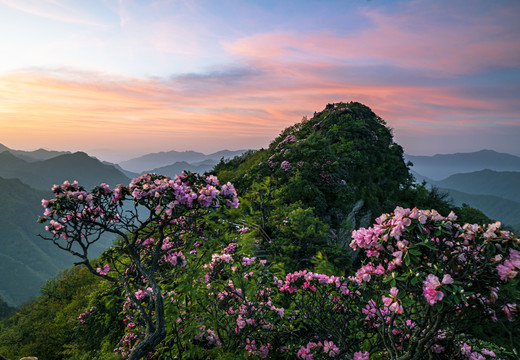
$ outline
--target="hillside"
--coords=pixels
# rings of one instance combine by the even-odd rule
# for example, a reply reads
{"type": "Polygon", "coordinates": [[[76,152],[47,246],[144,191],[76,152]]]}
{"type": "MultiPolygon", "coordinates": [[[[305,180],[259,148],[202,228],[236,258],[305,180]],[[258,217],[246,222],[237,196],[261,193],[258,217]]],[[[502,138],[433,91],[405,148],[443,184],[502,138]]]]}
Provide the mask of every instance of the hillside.
{"type": "Polygon", "coordinates": [[[452,175],[444,180],[432,182],[438,187],[452,189],[471,194],[494,195],[502,198],[520,202],[520,172],[500,172],[487,169],[479,171],[452,175]]]}
{"type": "Polygon", "coordinates": [[[330,104],[312,118],[287,128],[270,145],[268,149],[248,152],[241,156],[218,164],[214,171],[223,181],[232,180],[240,194],[250,199],[252,205],[258,212],[254,221],[258,224],[263,224],[261,233],[265,250],[292,269],[310,266],[311,258],[319,252],[335,254],[337,267],[345,266],[348,257],[344,252],[354,228],[366,226],[383,211],[391,211],[400,200],[404,190],[411,186],[411,177],[404,161],[402,148],[394,142],[390,131],[383,120],[362,104],[353,103],[330,104]],[[292,230],[279,227],[281,223],[293,224],[292,230]],[[279,242],[270,242],[270,238],[276,238],[279,242]]]}
{"type": "Polygon", "coordinates": [[[484,212],[490,219],[498,220],[505,224],[513,226],[520,224],[520,203],[509,199],[491,195],[483,195],[471,194],[451,189],[443,188],[439,188],[439,190],[447,192],[452,200],[454,205],[459,206],[465,203],[484,212]]]}
{"type": "Polygon", "coordinates": [[[131,180],[113,166],[104,164],[82,152],[61,155],[47,160],[28,162],[19,158],[7,151],[0,153],[0,176],[7,179],[18,178],[24,183],[36,189],[47,190],[51,188],[53,184],[60,184],[65,180],[73,181],[76,180],[85,188],[89,189],[103,182],[113,186],[120,184],[126,184],[131,180]]]}
{"type": "Polygon", "coordinates": [[[492,150],[482,150],[476,152],[451,154],[428,156],[415,156],[406,154],[405,159],[412,162],[414,167],[410,168],[423,176],[436,180],[440,180],[457,173],[466,173],[488,169],[498,171],[520,171],[520,157],[509,154],[496,152],[492,150]]]}
{"type": "Polygon", "coordinates": [[[7,180],[0,177],[0,196],[2,200],[2,209],[0,219],[0,276],[2,280],[0,284],[0,297],[11,305],[19,305],[38,293],[40,287],[49,279],[54,276],[62,269],[72,264],[72,258],[51,243],[41,239],[36,235],[42,231],[41,225],[37,223],[38,216],[42,214],[41,199],[48,198],[51,193],[33,189],[18,180],[7,180]]]}
{"type": "MultiPolygon", "coordinates": [[[[101,264],[106,263],[108,276],[125,276],[126,295],[119,284],[109,287],[107,282],[90,275],[85,267],[71,268],[43,287],[42,295],[0,323],[0,353],[15,359],[31,354],[43,359],[118,359],[142,337],[145,316],[163,315],[167,326],[164,341],[149,348],[155,358],[206,358],[225,359],[257,357],[295,359],[310,341],[321,339],[340,344],[345,358],[351,358],[354,351],[368,345],[372,351],[384,348],[378,336],[373,336],[372,319],[358,309],[370,309],[371,299],[384,299],[389,293],[398,305],[399,298],[391,292],[405,294],[401,305],[408,310],[399,321],[408,321],[411,313],[427,331],[433,315],[416,309],[440,309],[445,312],[435,318],[446,320],[446,329],[452,329],[449,314],[460,308],[458,293],[434,308],[423,291],[432,274],[425,274],[433,258],[440,274],[450,274],[452,261],[463,261],[452,246],[432,238],[433,231],[468,247],[451,221],[434,219],[437,215],[429,214],[424,222],[410,215],[408,225],[404,226],[404,211],[397,210],[386,218],[380,217],[377,225],[393,234],[362,229],[355,240],[365,251],[348,249],[352,230],[368,226],[383,212],[392,212],[396,206],[434,208],[446,215],[453,207],[434,190],[430,191],[421,185],[414,185],[402,151],[383,120],[362,104],[352,102],[329,105],[314,116],[286,129],[265,149],[247,152],[232,159],[220,161],[213,171],[219,177],[202,179],[205,190],[209,181],[224,192],[225,182],[232,180],[240,197],[239,208],[224,209],[224,203],[206,213],[178,207],[191,223],[186,227],[163,227],[166,211],[162,213],[156,207],[165,199],[153,194],[150,210],[157,216],[152,224],[130,229],[136,239],[153,236],[135,248],[138,257],[126,257],[132,244],[123,242],[106,252],[101,264]],[[270,355],[252,354],[253,338],[257,345],[265,344],[270,355]],[[127,293],[140,306],[150,312],[142,317],[127,300],[127,293]],[[164,258],[155,256],[149,244],[158,240],[155,254],[171,255],[156,265],[149,260],[164,258]],[[151,306],[161,294],[166,294],[164,308],[151,306]],[[145,277],[134,269],[150,267],[154,274],[145,277]],[[179,237],[175,247],[167,247],[161,242],[179,237]],[[394,250],[404,245],[411,249],[407,255],[394,250]],[[362,279],[342,283],[341,275],[362,279]],[[394,261],[399,253],[405,258],[400,264],[394,261]],[[390,276],[379,277],[387,265],[390,276]],[[369,258],[366,249],[378,249],[369,258]],[[159,286],[151,287],[156,276],[159,286]],[[436,243],[448,251],[439,251],[436,243]],[[153,223],[161,227],[156,233],[153,223]]],[[[475,327],[476,317],[461,315],[469,320],[463,336],[492,341],[493,350],[508,345],[506,332],[493,323],[481,321],[492,335],[482,334],[475,327]]],[[[452,276],[465,276],[458,283],[472,290],[475,269],[481,269],[480,264],[472,263],[473,268],[463,273],[454,271],[452,276]]],[[[462,215],[488,222],[488,217],[473,208],[465,207],[454,211],[462,215]]],[[[483,281],[486,287],[491,276],[500,279],[493,263],[483,281]]],[[[134,223],[118,218],[117,225],[122,230],[134,223]]],[[[67,206],[70,198],[56,204],[55,211],[67,206]]],[[[502,301],[513,301],[513,296],[501,291],[502,301]]],[[[316,358],[331,358],[322,351],[316,358]]],[[[460,353],[458,347],[447,358],[460,353]]],[[[68,218],[63,212],[57,218],[68,218]]]]}

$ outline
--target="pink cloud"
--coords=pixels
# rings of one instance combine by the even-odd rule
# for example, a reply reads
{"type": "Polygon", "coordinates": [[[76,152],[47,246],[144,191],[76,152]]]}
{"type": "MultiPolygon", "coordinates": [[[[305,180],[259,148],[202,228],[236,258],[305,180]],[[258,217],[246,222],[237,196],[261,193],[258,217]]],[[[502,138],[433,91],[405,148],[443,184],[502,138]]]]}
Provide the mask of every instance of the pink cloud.
{"type": "Polygon", "coordinates": [[[264,65],[276,62],[307,62],[328,64],[388,65],[397,67],[421,69],[437,76],[448,76],[459,75],[494,67],[519,67],[520,45],[517,35],[520,30],[516,15],[520,9],[519,4],[509,3],[510,10],[505,10],[501,7],[482,9],[477,6],[470,13],[458,14],[456,8],[449,9],[449,5],[436,2],[416,1],[402,5],[392,13],[384,12],[368,7],[363,11],[365,27],[351,34],[343,34],[331,31],[304,33],[281,31],[254,34],[225,44],[228,51],[239,56],[243,56],[258,65],[264,65]]]}
{"type": "Polygon", "coordinates": [[[102,21],[95,15],[93,11],[89,11],[89,6],[79,6],[66,1],[52,0],[26,0],[22,1],[14,0],[0,0],[0,4],[2,4],[17,10],[37,16],[67,23],[92,26],[105,28],[109,26],[108,24],[102,21]]]}

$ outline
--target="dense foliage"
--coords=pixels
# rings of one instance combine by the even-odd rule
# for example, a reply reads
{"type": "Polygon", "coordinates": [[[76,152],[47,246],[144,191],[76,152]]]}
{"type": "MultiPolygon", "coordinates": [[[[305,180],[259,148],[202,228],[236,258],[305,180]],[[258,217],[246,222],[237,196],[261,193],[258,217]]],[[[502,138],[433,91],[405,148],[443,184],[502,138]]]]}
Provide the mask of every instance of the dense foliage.
{"type": "Polygon", "coordinates": [[[149,173],[113,190],[104,184],[88,193],[75,182],[53,188],[56,198],[43,202],[49,238],[62,248],[79,257],[84,266],[70,269],[42,289],[43,295],[0,324],[0,354],[12,358],[31,355],[44,359],[100,359],[143,358],[156,359],[339,358],[360,360],[391,359],[518,359],[520,241],[481,213],[466,206],[456,209],[458,219],[440,193],[413,185],[401,150],[382,120],[360,103],[332,104],[312,118],[285,130],[267,149],[252,151],[230,161],[222,161],[211,175],[184,174],[173,179],[149,173]],[[99,259],[90,259],[88,250],[100,233],[109,231],[121,239],[99,259]],[[239,208],[230,179],[241,196],[239,208]]]}
{"type": "Polygon", "coordinates": [[[339,103],[329,105],[311,118],[287,128],[270,145],[266,150],[252,151],[229,161],[222,161],[213,170],[220,179],[231,180],[248,201],[251,211],[251,221],[260,228],[257,234],[262,236],[261,245],[273,261],[284,263],[287,272],[312,266],[312,259],[320,252],[338,269],[348,269],[349,257],[345,250],[352,230],[360,226],[367,226],[380,212],[392,210],[400,201],[403,191],[412,187],[412,179],[403,158],[403,149],[394,142],[391,131],[385,126],[385,122],[367,107],[358,103],[339,103]],[[305,229],[312,229],[305,233],[305,229]]]}
{"type": "Polygon", "coordinates": [[[1,298],[0,299],[0,320],[6,317],[10,314],[15,310],[15,308],[10,306],[1,298]]]}

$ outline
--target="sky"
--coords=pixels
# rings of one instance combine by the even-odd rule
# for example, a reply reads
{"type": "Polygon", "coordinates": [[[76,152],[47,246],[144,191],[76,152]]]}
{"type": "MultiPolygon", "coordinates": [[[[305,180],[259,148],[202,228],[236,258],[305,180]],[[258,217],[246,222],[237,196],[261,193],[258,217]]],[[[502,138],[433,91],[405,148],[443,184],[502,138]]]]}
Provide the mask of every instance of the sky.
{"type": "Polygon", "coordinates": [[[221,150],[256,149],[267,146],[283,129],[324,108],[327,103],[357,101],[367,105],[393,129],[394,138],[410,155],[429,155],[490,149],[520,155],[520,0],[423,0],[403,1],[381,0],[254,0],[0,0],[0,143],[16,150],[38,149],[84,151],[105,160],[118,162],[151,152],[196,150],[207,154],[221,150]]]}

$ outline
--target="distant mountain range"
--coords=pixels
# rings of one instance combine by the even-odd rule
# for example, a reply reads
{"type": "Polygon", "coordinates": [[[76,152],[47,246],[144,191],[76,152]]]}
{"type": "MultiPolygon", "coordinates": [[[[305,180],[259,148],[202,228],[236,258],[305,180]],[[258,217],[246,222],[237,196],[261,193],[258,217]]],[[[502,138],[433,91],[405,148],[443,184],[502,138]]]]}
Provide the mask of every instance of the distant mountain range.
{"type": "Polygon", "coordinates": [[[186,151],[182,152],[174,151],[154,153],[149,154],[122,162],[118,164],[122,168],[129,171],[139,173],[148,172],[155,169],[171,166],[181,166],[174,163],[184,162],[194,166],[201,166],[196,164],[209,160],[215,161],[217,163],[222,158],[232,158],[245,152],[247,150],[228,151],[230,150],[223,150],[218,152],[207,155],[199,152],[191,151],[186,151]]]}
{"type": "Polygon", "coordinates": [[[478,152],[428,156],[416,156],[406,155],[406,159],[411,161],[415,164],[410,168],[417,182],[426,181],[429,185],[437,187],[442,191],[447,192],[455,205],[459,206],[465,203],[482,211],[492,219],[499,220],[506,224],[513,226],[518,233],[520,229],[520,157],[508,154],[500,153],[490,150],[483,150],[478,152]]]}
{"type": "Polygon", "coordinates": [[[441,180],[453,174],[473,172],[485,169],[500,171],[520,171],[520,157],[509,154],[496,152],[492,150],[483,150],[475,152],[450,154],[429,156],[416,156],[405,154],[405,159],[414,163],[411,169],[421,175],[434,180],[441,180]]]}
{"type": "Polygon", "coordinates": [[[218,164],[218,160],[209,159],[199,162],[189,163],[185,161],[174,162],[174,164],[158,168],[152,169],[146,172],[155,173],[168,176],[173,177],[177,174],[180,174],[183,170],[188,171],[199,173],[203,173],[209,171],[214,168],[218,164]]]}
{"type": "Polygon", "coordinates": [[[51,151],[43,149],[34,150],[34,151],[13,150],[1,144],[0,145],[0,153],[5,152],[3,151],[8,151],[17,157],[26,161],[31,162],[41,160],[47,160],[57,156],[71,153],[67,151],[51,151]]]}
{"type": "Polygon", "coordinates": [[[492,195],[470,194],[451,189],[439,188],[442,192],[447,192],[452,201],[455,206],[460,206],[465,203],[484,212],[488,217],[495,220],[499,220],[503,223],[514,227],[516,232],[518,233],[520,229],[520,203],[512,200],[492,195]]]}
{"type": "Polygon", "coordinates": [[[102,182],[104,182],[112,186],[119,184],[128,184],[131,180],[120,171],[113,166],[107,165],[94,158],[90,157],[85,153],[79,152],[59,155],[50,159],[29,162],[18,157],[9,151],[5,151],[0,154],[0,176],[7,179],[17,178],[26,184],[36,189],[49,190],[55,184],[60,184],[65,180],[73,181],[76,180],[88,190],[102,182]]]}

